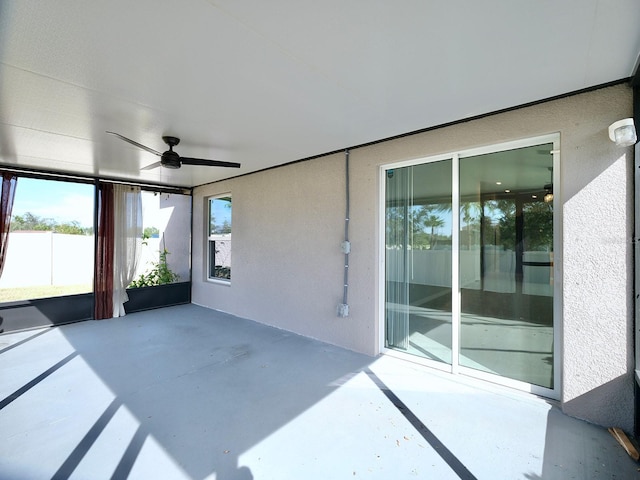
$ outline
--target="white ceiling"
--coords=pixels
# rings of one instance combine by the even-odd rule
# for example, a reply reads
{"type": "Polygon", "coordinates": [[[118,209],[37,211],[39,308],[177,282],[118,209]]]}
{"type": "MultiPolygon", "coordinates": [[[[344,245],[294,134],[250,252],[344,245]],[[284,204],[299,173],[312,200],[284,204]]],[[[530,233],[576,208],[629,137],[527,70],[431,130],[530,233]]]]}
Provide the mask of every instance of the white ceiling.
{"type": "Polygon", "coordinates": [[[489,0],[479,1],[297,0],[109,0],[0,0],[0,164],[179,186],[193,186],[281,164],[630,77],[640,51],[639,0],[489,0]],[[104,133],[109,129],[160,151],[166,150],[160,136],[168,134],[183,139],[175,150],[183,156],[241,162],[241,170],[187,165],[178,170],[139,170],[159,158],[104,133]]]}

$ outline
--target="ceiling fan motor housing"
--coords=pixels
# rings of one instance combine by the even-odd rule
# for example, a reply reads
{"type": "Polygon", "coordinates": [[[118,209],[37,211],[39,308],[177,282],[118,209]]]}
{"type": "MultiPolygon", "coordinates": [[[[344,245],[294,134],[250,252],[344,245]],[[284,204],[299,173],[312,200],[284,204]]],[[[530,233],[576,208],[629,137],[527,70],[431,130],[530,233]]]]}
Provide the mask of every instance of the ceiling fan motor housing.
{"type": "Polygon", "coordinates": [[[180,139],[176,137],[172,136],[163,136],[163,141],[169,146],[169,150],[163,153],[161,157],[161,165],[164,167],[174,169],[179,169],[181,166],[180,156],[175,152],[174,152],[172,148],[180,143],[180,139]]]}
{"type": "Polygon", "coordinates": [[[163,153],[161,157],[161,165],[164,167],[174,169],[178,169],[181,167],[181,163],[179,155],[175,151],[170,150],[163,153]]]}

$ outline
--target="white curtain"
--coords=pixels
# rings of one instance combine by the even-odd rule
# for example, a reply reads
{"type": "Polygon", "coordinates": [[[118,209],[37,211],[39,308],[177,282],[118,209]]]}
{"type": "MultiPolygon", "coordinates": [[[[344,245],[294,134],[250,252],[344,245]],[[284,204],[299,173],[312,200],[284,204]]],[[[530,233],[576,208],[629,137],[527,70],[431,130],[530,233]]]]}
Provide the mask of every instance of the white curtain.
{"type": "Polygon", "coordinates": [[[135,187],[123,185],[114,185],[114,271],[113,294],[113,317],[125,316],[124,303],[128,301],[126,290],[127,286],[133,281],[141,251],[143,229],[141,192],[139,187],[135,187]]]}

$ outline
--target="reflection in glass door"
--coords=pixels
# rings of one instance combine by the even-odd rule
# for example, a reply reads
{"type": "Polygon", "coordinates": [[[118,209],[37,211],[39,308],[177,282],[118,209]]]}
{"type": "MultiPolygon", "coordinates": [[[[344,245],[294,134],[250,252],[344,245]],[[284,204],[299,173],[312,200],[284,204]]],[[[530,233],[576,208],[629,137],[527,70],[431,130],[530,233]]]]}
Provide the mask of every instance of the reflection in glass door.
{"type": "Polygon", "coordinates": [[[387,195],[385,211],[386,221],[386,296],[387,346],[444,363],[451,363],[452,356],[451,352],[452,332],[451,327],[452,271],[451,267],[452,233],[451,187],[452,181],[451,160],[430,163],[391,170],[386,172],[386,187],[387,195]]]}
{"type": "Polygon", "coordinates": [[[554,234],[553,195],[553,142],[526,147],[473,156],[454,156],[450,159],[386,170],[385,216],[385,310],[387,347],[438,362],[467,373],[481,372],[554,390],[553,245],[554,234]]]}
{"type": "Polygon", "coordinates": [[[460,159],[460,267],[461,320],[459,365],[553,389],[553,256],[552,157],[550,144],[460,159]]]}

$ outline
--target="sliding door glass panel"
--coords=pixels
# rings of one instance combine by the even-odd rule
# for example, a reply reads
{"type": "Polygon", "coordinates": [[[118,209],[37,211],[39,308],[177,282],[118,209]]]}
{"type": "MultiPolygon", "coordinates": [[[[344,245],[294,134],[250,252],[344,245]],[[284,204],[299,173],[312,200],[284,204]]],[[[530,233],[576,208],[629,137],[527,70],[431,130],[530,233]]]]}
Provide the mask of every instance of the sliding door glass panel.
{"type": "Polygon", "coordinates": [[[409,211],[410,207],[409,190],[409,177],[413,167],[407,167],[387,171],[386,178],[385,235],[385,255],[386,261],[385,280],[386,300],[385,304],[386,314],[386,343],[389,348],[408,350],[409,334],[409,314],[408,279],[407,275],[409,258],[408,244],[409,240],[409,211]]]}
{"type": "Polygon", "coordinates": [[[459,262],[461,302],[461,317],[459,365],[549,388],[553,388],[553,229],[552,177],[553,170],[552,143],[460,159],[460,209],[459,262]]]}
{"type": "Polygon", "coordinates": [[[386,245],[386,346],[443,363],[451,363],[452,281],[451,267],[452,231],[452,160],[447,160],[396,169],[386,171],[385,241],[386,245]]]}

